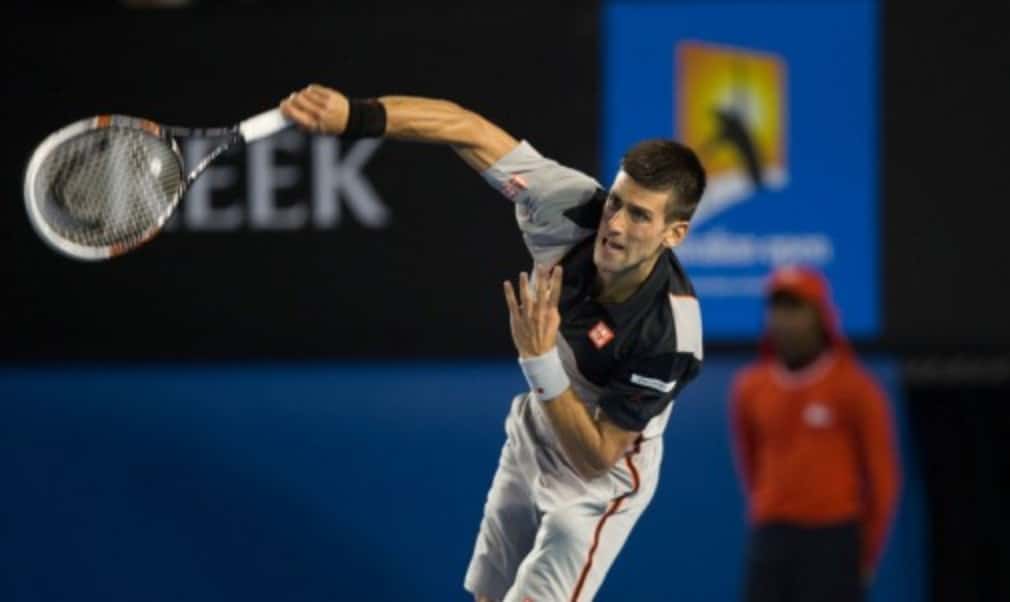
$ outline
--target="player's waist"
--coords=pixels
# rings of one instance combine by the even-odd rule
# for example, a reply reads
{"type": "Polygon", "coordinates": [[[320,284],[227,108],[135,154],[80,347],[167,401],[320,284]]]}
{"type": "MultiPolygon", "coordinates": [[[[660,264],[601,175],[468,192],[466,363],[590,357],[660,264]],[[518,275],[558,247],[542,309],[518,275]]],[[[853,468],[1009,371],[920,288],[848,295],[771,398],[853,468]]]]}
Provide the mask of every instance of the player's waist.
{"type": "MultiPolygon", "coordinates": [[[[516,397],[511,410],[509,420],[509,433],[518,443],[529,445],[532,449],[545,451],[556,457],[559,463],[574,471],[568,462],[545,407],[535,396],[528,392],[516,397]]],[[[669,406],[664,412],[654,418],[647,426],[640,437],[625,450],[626,455],[640,455],[647,459],[661,456],[662,436],[670,410],[669,406]]],[[[582,401],[592,416],[598,409],[598,405],[594,402],[582,401]]]]}
{"type": "MultiPolygon", "coordinates": [[[[599,401],[604,389],[587,378],[579,371],[574,353],[563,337],[559,336],[558,341],[558,350],[566,373],[569,378],[571,388],[576,397],[584,403],[590,415],[595,417],[600,410],[599,401]]],[[[662,412],[650,420],[642,432],[642,438],[647,440],[661,437],[665,430],[674,402],[670,402],[662,412]]]]}

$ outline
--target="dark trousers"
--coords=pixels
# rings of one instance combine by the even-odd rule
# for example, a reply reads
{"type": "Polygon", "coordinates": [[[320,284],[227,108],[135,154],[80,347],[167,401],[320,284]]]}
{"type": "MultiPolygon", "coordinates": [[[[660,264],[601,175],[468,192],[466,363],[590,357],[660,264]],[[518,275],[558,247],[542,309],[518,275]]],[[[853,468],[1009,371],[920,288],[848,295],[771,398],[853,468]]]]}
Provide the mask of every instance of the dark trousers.
{"type": "Polygon", "coordinates": [[[862,602],[866,598],[860,573],[860,543],[859,528],[855,522],[822,527],[801,527],[786,523],[767,523],[752,530],[748,554],[745,597],[746,602],[862,602]]]}

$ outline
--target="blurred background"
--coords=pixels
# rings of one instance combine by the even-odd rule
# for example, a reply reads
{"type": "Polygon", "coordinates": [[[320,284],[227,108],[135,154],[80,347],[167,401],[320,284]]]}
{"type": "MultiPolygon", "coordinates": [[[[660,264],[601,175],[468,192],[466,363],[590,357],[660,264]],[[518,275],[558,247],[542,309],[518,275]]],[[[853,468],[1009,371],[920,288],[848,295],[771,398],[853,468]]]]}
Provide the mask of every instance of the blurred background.
{"type": "MultiPolygon", "coordinates": [[[[998,3],[901,0],[511,3],[493,5],[373,7],[351,2],[131,0],[120,2],[16,2],[4,8],[4,200],[0,205],[0,552],[0,600],[466,600],[461,583],[501,444],[508,400],[524,386],[508,333],[499,283],[529,266],[508,205],[448,149],[368,139],[351,143],[292,131],[229,154],[193,187],[165,233],[133,254],[95,265],[69,261],[43,245],[27,223],[20,189],[24,166],[35,145],[56,128],[97,113],[122,113],[180,125],[225,125],[273,106],[290,92],[316,81],[360,97],[395,93],[448,98],[481,113],[549,156],[610,182],[622,151],[641,137],[675,137],[706,151],[727,128],[726,111],[748,123],[753,164],[709,153],[710,188],[681,257],[698,290],[705,320],[707,366],[681,398],[667,430],[662,485],[600,591],[599,600],[734,600],[741,589],[745,528],[743,498],[733,471],[726,411],[731,375],[754,354],[762,326],[761,279],[776,266],[799,262],[820,268],[831,280],[846,331],[894,404],[904,475],[901,501],[872,594],[873,601],[1010,600],[1010,298],[1006,262],[1007,193],[1001,186],[1010,135],[1010,45],[998,3]]],[[[182,147],[189,160],[200,158],[210,142],[190,139],[182,147]]]]}

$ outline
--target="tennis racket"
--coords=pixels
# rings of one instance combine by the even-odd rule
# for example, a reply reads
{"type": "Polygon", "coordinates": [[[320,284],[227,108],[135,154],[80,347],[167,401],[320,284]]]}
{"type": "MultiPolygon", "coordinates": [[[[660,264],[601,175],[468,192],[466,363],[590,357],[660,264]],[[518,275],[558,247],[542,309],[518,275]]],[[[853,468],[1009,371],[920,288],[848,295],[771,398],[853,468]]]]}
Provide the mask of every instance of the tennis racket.
{"type": "Polygon", "coordinates": [[[221,128],[191,128],[160,125],[149,120],[119,115],[100,115],[73,123],[48,136],[33,152],[25,173],[24,194],[29,220],[40,237],[59,252],[79,260],[102,260],[126,253],[154,237],[168,220],[186,191],[211,163],[231,147],[273,135],[292,124],[275,108],[233,126],[221,128]],[[210,152],[187,174],[176,137],[224,138],[221,143],[210,152]]]}

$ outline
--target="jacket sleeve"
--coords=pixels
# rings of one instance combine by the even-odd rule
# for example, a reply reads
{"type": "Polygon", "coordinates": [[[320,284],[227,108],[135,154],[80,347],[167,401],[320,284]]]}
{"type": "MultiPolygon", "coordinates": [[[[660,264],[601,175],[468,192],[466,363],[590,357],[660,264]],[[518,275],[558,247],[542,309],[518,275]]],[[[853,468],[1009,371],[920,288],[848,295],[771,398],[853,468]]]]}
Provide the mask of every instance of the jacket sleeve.
{"type": "Polygon", "coordinates": [[[742,372],[737,375],[731,388],[729,404],[730,436],[734,453],[735,465],[745,494],[749,502],[754,488],[756,452],[757,439],[753,419],[749,412],[748,403],[748,372],[742,372]]]}
{"type": "Polygon", "coordinates": [[[900,484],[900,471],[893,422],[888,401],[879,385],[866,374],[857,391],[859,414],[857,418],[857,425],[864,480],[864,511],[861,522],[862,540],[862,566],[864,570],[872,572],[879,560],[897,503],[900,484]]]}

